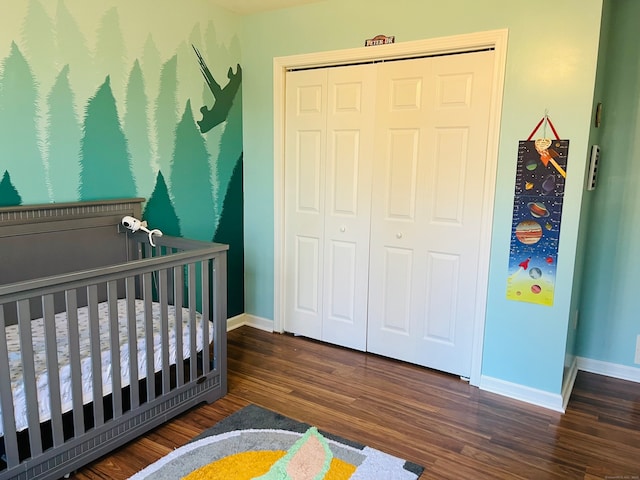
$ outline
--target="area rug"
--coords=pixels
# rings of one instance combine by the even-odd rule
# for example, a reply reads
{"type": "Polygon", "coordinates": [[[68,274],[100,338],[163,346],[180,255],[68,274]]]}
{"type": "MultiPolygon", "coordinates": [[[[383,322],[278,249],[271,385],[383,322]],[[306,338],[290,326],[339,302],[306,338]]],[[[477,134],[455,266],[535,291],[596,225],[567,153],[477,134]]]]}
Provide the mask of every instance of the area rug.
{"type": "Polygon", "coordinates": [[[374,449],[339,437],[271,411],[254,405],[249,405],[223,420],[194,439],[191,443],[179,448],[133,476],[130,480],[252,480],[414,480],[420,477],[423,467],[374,449]]]}

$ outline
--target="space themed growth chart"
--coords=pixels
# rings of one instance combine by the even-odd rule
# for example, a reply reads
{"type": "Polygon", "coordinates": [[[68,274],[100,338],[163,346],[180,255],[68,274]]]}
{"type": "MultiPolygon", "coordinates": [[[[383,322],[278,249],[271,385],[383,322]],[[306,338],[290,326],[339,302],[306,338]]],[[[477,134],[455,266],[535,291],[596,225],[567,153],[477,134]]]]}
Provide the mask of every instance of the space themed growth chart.
{"type": "Polygon", "coordinates": [[[569,140],[561,140],[546,114],[536,127],[527,140],[519,142],[516,174],[507,286],[507,299],[549,306],[553,306],[556,275],[557,256],[566,176],[569,140]],[[548,138],[532,139],[543,122],[547,122],[555,136],[555,141],[548,138]]]}

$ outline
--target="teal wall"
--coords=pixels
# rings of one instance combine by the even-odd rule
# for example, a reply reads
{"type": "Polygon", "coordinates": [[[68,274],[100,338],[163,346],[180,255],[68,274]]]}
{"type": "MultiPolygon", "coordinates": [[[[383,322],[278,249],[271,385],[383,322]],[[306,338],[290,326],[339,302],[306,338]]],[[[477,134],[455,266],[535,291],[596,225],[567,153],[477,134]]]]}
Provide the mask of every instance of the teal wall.
{"type": "Polygon", "coordinates": [[[636,301],[640,275],[637,258],[640,253],[640,193],[637,188],[640,177],[640,45],[637,40],[640,17],[640,2],[633,0],[608,0],[606,4],[608,14],[604,20],[606,28],[599,68],[597,101],[603,102],[603,121],[592,141],[601,145],[601,158],[596,190],[589,192],[590,216],[586,232],[585,264],[576,349],[576,355],[595,360],[633,367],[637,335],[640,334],[640,318],[636,301]]]}
{"type": "Polygon", "coordinates": [[[575,304],[573,282],[595,77],[602,1],[565,0],[561,2],[541,0],[533,6],[525,2],[458,0],[431,2],[420,0],[401,0],[391,3],[381,0],[328,0],[299,7],[251,15],[243,18],[241,41],[246,74],[243,85],[244,108],[246,312],[272,320],[274,304],[273,271],[274,257],[273,232],[273,57],[359,47],[366,39],[378,34],[395,35],[397,42],[505,28],[509,30],[508,48],[492,238],[489,287],[484,348],[483,375],[554,393],[560,393],[570,317],[575,304]],[[505,297],[518,141],[526,138],[547,109],[562,138],[570,139],[568,169],[557,268],[555,304],[551,307],[508,301],[505,297]]]}
{"type": "MultiPolygon", "coordinates": [[[[571,315],[567,332],[567,340],[564,375],[569,373],[571,368],[577,360],[577,349],[578,325],[584,333],[585,327],[580,317],[588,311],[582,309],[581,301],[582,295],[585,290],[584,285],[591,283],[584,281],[586,263],[593,261],[592,250],[593,244],[590,237],[589,229],[594,195],[592,191],[586,190],[588,171],[588,165],[585,171],[584,188],[582,196],[582,207],[580,216],[576,264],[573,281],[574,285],[571,302],[571,315]]],[[[595,87],[592,105],[592,114],[590,126],[589,147],[600,143],[603,127],[595,125],[595,115],[596,109],[606,92],[606,84],[605,80],[607,73],[608,48],[611,26],[611,13],[613,4],[612,0],[605,0],[603,4],[595,87]]]]}
{"type": "Polygon", "coordinates": [[[169,234],[229,244],[229,314],[233,316],[244,312],[243,259],[242,131],[242,100],[239,33],[241,18],[204,0],[152,0],[87,2],[83,0],[30,0],[18,1],[0,0],[0,199],[0,205],[29,204],[130,197],[146,197],[143,215],[151,227],[169,234]],[[210,73],[209,88],[192,45],[202,53],[203,70],[210,73]]]}

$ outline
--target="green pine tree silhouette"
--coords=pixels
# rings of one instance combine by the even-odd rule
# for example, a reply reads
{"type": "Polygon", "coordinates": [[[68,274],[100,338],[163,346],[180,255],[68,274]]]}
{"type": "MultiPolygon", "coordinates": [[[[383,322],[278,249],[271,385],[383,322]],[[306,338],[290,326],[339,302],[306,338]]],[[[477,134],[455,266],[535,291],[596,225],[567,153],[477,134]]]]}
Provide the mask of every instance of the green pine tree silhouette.
{"type": "Polygon", "coordinates": [[[55,41],[55,31],[52,20],[42,5],[41,2],[32,0],[28,2],[27,12],[22,27],[22,43],[24,54],[29,60],[35,76],[40,84],[49,87],[55,75],[56,70],[55,41]]]}
{"type": "Polygon", "coordinates": [[[29,65],[16,44],[12,42],[9,55],[0,65],[0,157],[11,172],[13,185],[22,193],[23,201],[28,204],[35,203],[48,203],[50,199],[46,172],[39,146],[37,127],[37,110],[38,98],[37,85],[29,65]]]}
{"type": "Polygon", "coordinates": [[[102,17],[96,33],[95,58],[95,67],[102,76],[108,75],[111,79],[111,88],[117,103],[121,107],[124,103],[124,90],[127,72],[126,71],[126,45],[120,24],[118,9],[114,6],[106,11],[102,17]]]}
{"type": "Polygon", "coordinates": [[[149,33],[144,45],[141,60],[141,65],[145,80],[145,91],[146,89],[148,99],[157,99],[158,95],[160,80],[160,76],[162,69],[162,64],[161,55],[152,37],[151,33],[149,33]]]}
{"type": "Polygon", "coordinates": [[[9,173],[6,169],[2,179],[0,182],[0,206],[14,206],[21,205],[22,203],[21,197],[16,189],[13,185],[11,181],[9,173]]]}
{"type": "Polygon", "coordinates": [[[60,73],[48,97],[49,113],[47,120],[47,143],[49,150],[49,175],[53,200],[57,202],[77,200],[78,191],[80,143],[82,135],[81,128],[74,107],[74,96],[69,83],[69,68],[67,64],[60,73]]]}
{"type": "Polygon", "coordinates": [[[151,196],[146,204],[143,214],[143,219],[147,221],[149,228],[156,228],[161,230],[163,234],[177,237],[181,236],[180,223],[170,198],[166,183],[161,172],[158,172],[155,187],[151,196]]]}
{"type": "MultiPolygon", "coordinates": [[[[67,65],[71,66],[69,73],[69,82],[76,102],[75,106],[77,118],[82,119],[86,102],[94,93],[95,85],[102,81],[105,75],[99,74],[94,66],[94,59],[87,44],[87,41],[81,30],[80,26],[63,1],[57,3],[55,22],[55,37],[57,49],[55,57],[58,65],[67,65]]],[[[41,41],[40,36],[33,37],[41,41]]]]}
{"type": "Polygon", "coordinates": [[[151,194],[153,187],[153,172],[151,166],[151,149],[149,135],[149,126],[147,114],[147,99],[142,71],[138,60],[136,60],[129,77],[126,96],[126,111],[123,122],[124,131],[127,138],[132,160],[132,167],[138,190],[138,195],[147,198],[151,194]]]}
{"type": "Polygon", "coordinates": [[[226,127],[222,136],[220,144],[220,149],[217,161],[217,172],[220,191],[226,192],[239,155],[241,155],[243,150],[242,123],[242,90],[238,89],[234,97],[226,119],[226,127]]]}
{"type": "Polygon", "coordinates": [[[203,240],[208,240],[213,236],[214,230],[212,185],[210,179],[210,156],[208,152],[202,135],[195,124],[190,101],[187,102],[183,116],[176,129],[175,146],[171,168],[170,185],[176,212],[180,221],[182,233],[185,237],[203,240]]]}
{"type": "Polygon", "coordinates": [[[228,286],[227,291],[227,316],[231,317],[244,313],[244,247],[243,240],[244,236],[243,223],[243,155],[241,154],[236,163],[223,204],[223,209],[213,241],[230,245],[227,255],[228,286]]]}
{"type": "Polygon", "coordinates": [[[155,107],[155,123],[157,139],[157,158],[159,169],[164,172],[171,180],[171,157],[173,149],[175,136],[175,131],[178,120],[176,113],[178,111],[177,102],[177,58],[175,55],[163,65],[161,70],[159,91],[155,107]]]}
{"type": "Polygon", "coordinates": [[[95,96],[88,101],[84,125],[84,135],[81,142],[80,175],[80,182],[79,191],[81,200],[136,197],[136,188],[131,169],[130,160],[126,139],[120,125],[114,98],[110,86],[109,76],[98,90],[95,96]]]}

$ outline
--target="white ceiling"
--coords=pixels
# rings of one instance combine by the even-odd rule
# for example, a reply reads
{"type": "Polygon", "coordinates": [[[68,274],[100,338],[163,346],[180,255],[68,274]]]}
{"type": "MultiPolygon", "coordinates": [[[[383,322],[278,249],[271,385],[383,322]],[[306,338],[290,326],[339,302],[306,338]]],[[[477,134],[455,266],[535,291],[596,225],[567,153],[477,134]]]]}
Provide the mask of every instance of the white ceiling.
{"type": "Polygon", "coordinates": [[[301,5],[317,2],[322,0],[211,0],[214,4],[241,15],[249,14],[301,5]]]}

